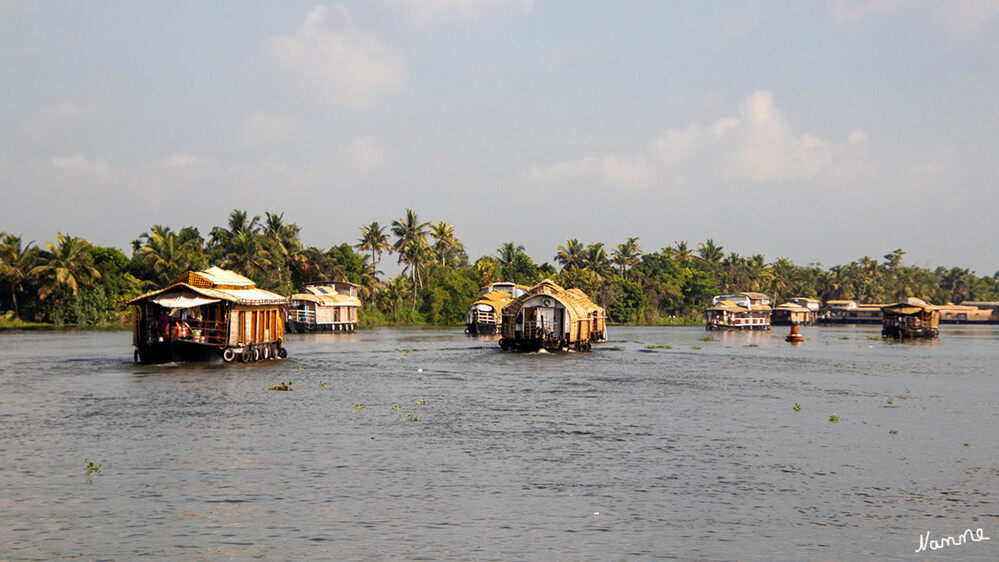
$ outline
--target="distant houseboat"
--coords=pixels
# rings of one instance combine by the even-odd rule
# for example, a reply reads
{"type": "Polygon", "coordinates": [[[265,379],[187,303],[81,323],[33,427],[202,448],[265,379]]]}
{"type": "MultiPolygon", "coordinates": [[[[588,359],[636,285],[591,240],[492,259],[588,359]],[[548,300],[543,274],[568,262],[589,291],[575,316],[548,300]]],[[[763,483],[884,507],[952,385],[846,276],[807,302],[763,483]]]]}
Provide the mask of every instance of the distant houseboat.
{"type": "Polygon", "coordinates": [[[151,292],[129,301],[135,308],[133,339],[136,361],[144,363],[162,363],[178,361],[256,361],[286,357],[283,341],[284,330],[280,309],[286,299],[280,295],[257,288],[251,280],[233,272],[214,267],[203,271],[189,271],[177,278],[166,288],[151,292]]]}
{"type": "Polygon", "coordinates": [[[506,350],[536,351],[542,349],[550,351],[574,349],[579,350],[589,350],[592,343],[606,341],[606,322],[604,309],[594,304],[590,298],[579,289],[565,289],[546,279],[506,305],[502,313],[500,347],[506,350]]]}
{"type": "Polygon", "coordinates": [[[818,318],[819,323],[852,324],[876,324],[881,322],[883,304],[861,304],[853,300],[831,300],[826,302],[826,312],[818,318]]]}
{"type": "Polygon", "coordinates": [[[747,292],[745,293],[731,293],[718,295],[713,298],[712,305],[705,312],[706,330],[771,330],[771,313],[770,298],[762,293],[747,292]]]}
{"type": "Polygon", "coordinates": [[[466,331],[470,334],[497,334],[502,321],[502,309],[515,298],[527,293],[528,287],[512,283],[496,282],[481,288],[479,299],[472,303],[467,312],[466,331]]]}
{"type": "Polygon", "coordinates": [[[940,315],[938,308],[928,304],[917,298],[910,297],[898,303],[887,305],[882,308],[883,319],[882,324],[882,337],[899,339],[904,338],[930,338],[938,336],[940,315]]]}
{"type": "Polygon", "coordinates": [[[940,323],[955,324],[992,324],[996,323],[996,310],[962,303],[961,305],[941,305],[937,307],[940,312],[940,323]]]}
{"type": "Polygon", "coordinates": [[[305,292],[292,295],[285,306],[287,329],[298,333],[318,331],[337,332],[353,332],[357,326],[357,310],[362,305],[357,295],[357,285],[345,282],[306,285],[305,292]]]}
{"type": "Polygon", "coordinates": [[[785,302],[773,308],[772,312],[771,323],[774,325],[798,325],[805,326],[810,325],[814,322],[811,317],[814,313],[807,308],[791,302],[785,302]]]}

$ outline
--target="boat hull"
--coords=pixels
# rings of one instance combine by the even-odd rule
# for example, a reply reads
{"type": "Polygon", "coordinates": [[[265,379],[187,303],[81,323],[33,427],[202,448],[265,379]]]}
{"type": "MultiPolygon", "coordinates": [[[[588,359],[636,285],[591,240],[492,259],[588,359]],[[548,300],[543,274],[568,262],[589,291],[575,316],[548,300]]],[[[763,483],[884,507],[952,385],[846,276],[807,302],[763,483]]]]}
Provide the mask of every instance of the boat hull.
{"type": "Polygon", "coordinates": [[[144,364],[158,364],[180,362],[214,363],[245,362],[251,362],[278,359],[283,359],[287,354],[281,342],[275,342],[259,344],[249,344],[240,347],[224,346],[184,340],[168,340],[137,347],[134,356],[135,361],[144,364]]]}

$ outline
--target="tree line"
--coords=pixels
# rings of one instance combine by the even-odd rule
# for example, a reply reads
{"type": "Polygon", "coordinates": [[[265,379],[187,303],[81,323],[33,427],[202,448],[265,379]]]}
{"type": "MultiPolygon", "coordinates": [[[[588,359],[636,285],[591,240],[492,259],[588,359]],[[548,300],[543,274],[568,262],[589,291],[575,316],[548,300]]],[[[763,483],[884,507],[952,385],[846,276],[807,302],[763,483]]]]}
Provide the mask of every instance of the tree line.
{"type": "Polygon", "coordinates": [[[769,262],[762,253],[742,257],[709,239],[693,246],[682,240],[648,253],[634,236],[609,249],[602,241],[585,244],[575,237],[558,246],[550,262],[535,263],[521,244],[503,242],[494,253],[471,262],[451,223],[422,221],[412,209],[386,226],[374,222],[360,227],[360,238],[325,249],[302,245],[299,226],[276,212],[254,217],[239,209],[230,212],[226,225],[213,227],[205,238],[197,228],[154,225],[132,242],[130,257],[117,248],[92,245],[88,240],[59,232],[55,241],[38,246],[17,235],[0,232],[0,308],[3,321],[82,325],[109,325],[126,323],[129,312],[124,302],[145,292],[166,286],[183,272],[216,265],[251,278],[260,287],[286,296],[302,290],[306,284],[345,281],[357,284],[362,302],[360,321],[366,325],[391,323],[449,325],[461,324],[480,287],[501,280],[530,286],[547,277],[567,288],[580,288],[606,309],[612,322],[650,324],[698,321],[716,293],[736,291],[766,292],[776,305],[792,296],[874,303],[894,302],[912,296],[937,304],[999,300],[999,274],[980,277],[966,268],[927,268],[903,265],[904,250],[894,250],[879,260],[866,256],[846,264],[825,268],[816,262],[800,266],[783,257],[769,262]],[[379,268],[383,259],[394,259],[402,266],[401,274],[388,279],[379,268]]]}

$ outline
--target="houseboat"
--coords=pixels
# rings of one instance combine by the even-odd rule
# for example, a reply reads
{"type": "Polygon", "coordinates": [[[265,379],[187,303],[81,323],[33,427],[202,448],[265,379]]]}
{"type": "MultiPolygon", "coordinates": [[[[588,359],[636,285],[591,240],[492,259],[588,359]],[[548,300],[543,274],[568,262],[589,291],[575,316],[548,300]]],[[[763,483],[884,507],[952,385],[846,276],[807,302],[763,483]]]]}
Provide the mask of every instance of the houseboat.
{"type": "Polygon", "coordinates": [[[706,330],[771,330],[771,313],[770,298],[764,294],[752,292],[732,293],[718,295],[713,298],[712,304],[705,312],[706,330]]]}
{"type": "Polygon", "coordinates": [[[938,306],[940,313],[940,323],[953,324],[992,324],[996,323],[996,309],[983,307],[975,305],[970,305],[966,302],[959,305],[942,305],[938,306]]]}
{"type": "Polygon", "coordinates": [[[357,326],[357,310],[362,305],[357,295],[357,285],[345,281],[323,284],[311,284],[306,286],[304,293],[295,294],[289,297],[285,306],[286,322],[288,331],[300,333],[317,331],[338,332],[354,332],[357,326]]]}
{"type": "Polygon", "coordinates": [[[135,361],[145,363],[163,363],[179,361],[257,361],[287,357],[283,342],[284,330],[280,308],[287,300],[279,294],[257,288],[251,280],[236,273],[215,267],[206,270],[185,272],[167,287],[127,301],[135,307],[133,339],[135,361]]]}
{"type": "Polygon", "coordinates": [[[771,321],[772,325],[795,325],[804,326],[811,325],[812,322],[810,318],[813,313],[807,308],[791,302],[785,302],[773,308],[772,312],[771,321]]]}
{"type": "Polygon", "coordinates": [[[825,303],[825,313],[818,318],[818,323],[849,324],[876,324],[881,322],[883,304],[861,304],[853,300],[830,300],[825,303]]]}
{"type": "Polygon", "coordinates": [[[528,291],[528,287],[512,283],[496,282],[481,288],[478,299],[469,307],[466,317],[466,332],[470,334],[497,334],[502,321],[502,309],[515,298],[523,295],[528,291]]]}
{"type": "Polygon", "coordinates": [[[918,298],[910,297],[898,303],[887,305],[882,308],[882,337],[899,339],[906,338],[930,338],[938,336],[940,315],[938,308],[928,304],[918,298]]]}
{"type": "Polygon", "coordinates": [[[505,350],[536,351],[542,349],[550,351],[574,349],[581,351],[589,350],[592,343],[606,341],[606,321],[604,309],[596,305],[585,293],[578,289],[564,289],[550,280],[545,279],[506,305],[502,311],[500,347],[505,350]]]}

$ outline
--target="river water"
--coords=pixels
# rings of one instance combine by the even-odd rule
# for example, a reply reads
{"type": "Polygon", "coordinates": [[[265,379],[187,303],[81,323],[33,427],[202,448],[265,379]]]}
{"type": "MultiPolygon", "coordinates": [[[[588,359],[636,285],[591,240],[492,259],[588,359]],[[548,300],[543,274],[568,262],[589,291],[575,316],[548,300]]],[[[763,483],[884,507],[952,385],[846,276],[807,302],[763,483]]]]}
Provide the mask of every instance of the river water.
{"type": "Polygon", "coordinates": [[[518,354],[452,329],[371,329],[351,335],[288,335],[288,360],[260,364],[144,366],[133,364],[129,333],[12,331],[0,332],[0,559],[339,559],[610,560],[663,558],[721,560],[999,559],[999,327],[945,327],[935,342],[881,342],[878,326],[803,328],[804,344],[785,344],[786,327],[767,333],[718,333],[696,328],[610,328],[610,340],[588,353],[518,354]],[[927,532],[931,541],[968,530],[982,528],[989,540],[915,552],[927,532]],[[290,381],[291,393],[267,390],[290,381]],[[90,473],[84,459],[101,467],[90,473]]]}

